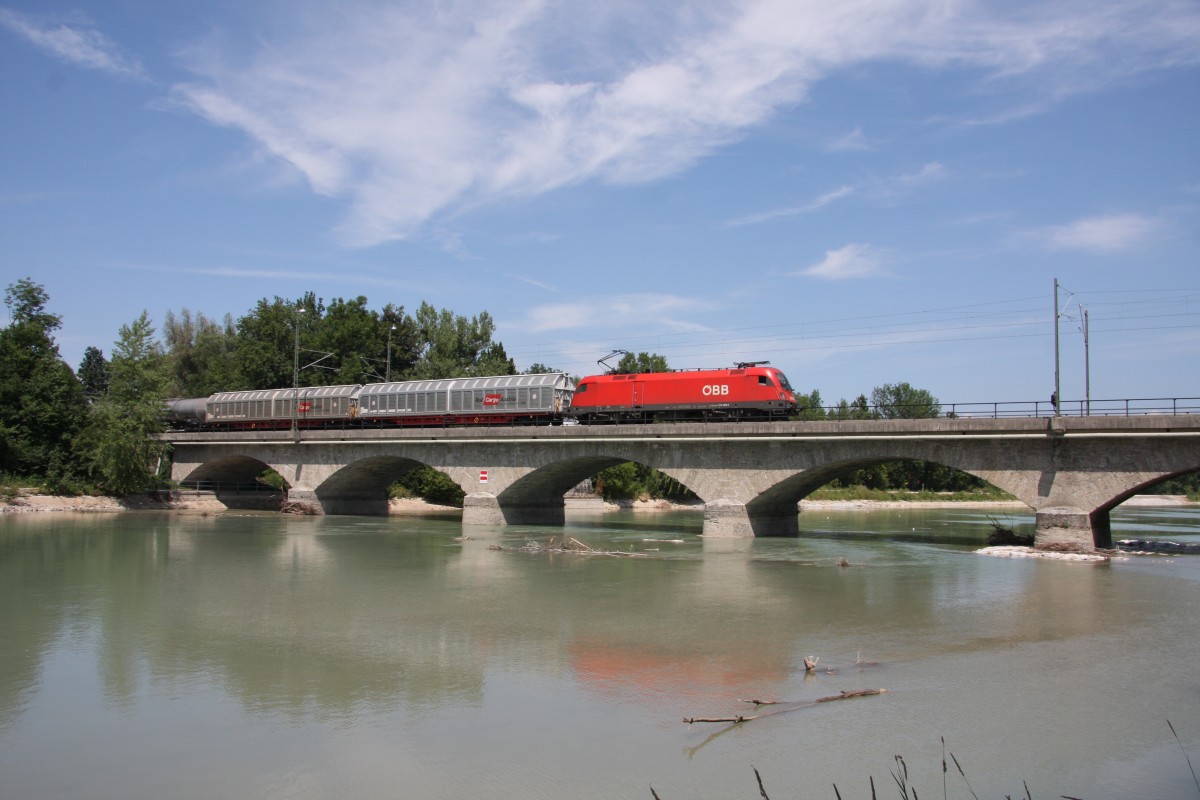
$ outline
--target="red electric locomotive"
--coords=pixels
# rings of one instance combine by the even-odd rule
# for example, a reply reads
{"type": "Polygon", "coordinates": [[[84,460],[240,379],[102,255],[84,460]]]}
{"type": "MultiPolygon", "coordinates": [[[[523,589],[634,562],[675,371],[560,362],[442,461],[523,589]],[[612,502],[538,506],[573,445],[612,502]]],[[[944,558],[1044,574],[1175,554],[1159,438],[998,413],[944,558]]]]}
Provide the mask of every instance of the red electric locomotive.
{"type": "Polygon", "coordinates": [[[796,397],[785,375],[765,362],[738,363],[734,368],[692,370],[652,373],[594,375],[582,378],[576,386],[568,415],[582,423],[623,422],[640,422],[658,420],[762,420],[783,419],[797,411],[796,397]]]}

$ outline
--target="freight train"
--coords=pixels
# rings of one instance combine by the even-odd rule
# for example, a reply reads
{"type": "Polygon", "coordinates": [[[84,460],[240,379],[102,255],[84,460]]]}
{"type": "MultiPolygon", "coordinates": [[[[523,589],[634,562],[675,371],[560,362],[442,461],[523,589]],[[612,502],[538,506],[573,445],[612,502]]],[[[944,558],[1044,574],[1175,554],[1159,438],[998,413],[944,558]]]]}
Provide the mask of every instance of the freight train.
{"type": "Polygon", "coordinates": [[[784,373],[761,362],[738,364],[732,368],[630,374],[612,373],[584,377],[576,383],[566,373],[553,373],[223,392],[205,398],[168,400],[166,417],[172,429],[227,430],[360,427],[591,424],[697,420],[723,421],[784,419],[797,411],[796,397],[784,373]]]}

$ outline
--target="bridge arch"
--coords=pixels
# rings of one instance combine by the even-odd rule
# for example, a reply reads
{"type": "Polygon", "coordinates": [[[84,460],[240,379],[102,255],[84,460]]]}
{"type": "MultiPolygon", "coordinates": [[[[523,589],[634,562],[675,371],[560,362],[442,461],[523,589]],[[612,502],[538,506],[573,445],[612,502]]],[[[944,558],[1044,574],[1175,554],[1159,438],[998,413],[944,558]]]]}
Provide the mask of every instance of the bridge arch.
{"type": "Polygon", "coordinates": [[[182,484],[219,485],[249,484],[256,482],[259,476],[270,468],[269,464],[257,458],[240,454],[219,457],[205,462],[176,479],[182,484]]]}
{"type": "MultiPolygon", "coordinates": [[[[358,459],[336,470],[318,484],[312,491],[325,514],[350,514],[387,515],[389,502],[388,487],[401,476],[414,470],[432,465],[411,457],[399,455],[378,455],[358,459]]],[[[453,481],[454,477],[439,469],[453,481]]]]}

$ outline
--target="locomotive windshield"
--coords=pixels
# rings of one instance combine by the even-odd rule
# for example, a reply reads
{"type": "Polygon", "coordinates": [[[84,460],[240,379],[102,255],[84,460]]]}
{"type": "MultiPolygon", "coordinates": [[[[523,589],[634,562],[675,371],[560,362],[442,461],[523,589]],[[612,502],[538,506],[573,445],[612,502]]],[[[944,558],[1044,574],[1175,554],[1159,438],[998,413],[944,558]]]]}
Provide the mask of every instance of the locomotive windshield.
{"type": "Polygon", "coordinates": [[[783,389],[787,391],[792,392],[793,390],[788,380],[785,375],[781,372],[777,372],[776,374],[780,384],[783,389]]]}

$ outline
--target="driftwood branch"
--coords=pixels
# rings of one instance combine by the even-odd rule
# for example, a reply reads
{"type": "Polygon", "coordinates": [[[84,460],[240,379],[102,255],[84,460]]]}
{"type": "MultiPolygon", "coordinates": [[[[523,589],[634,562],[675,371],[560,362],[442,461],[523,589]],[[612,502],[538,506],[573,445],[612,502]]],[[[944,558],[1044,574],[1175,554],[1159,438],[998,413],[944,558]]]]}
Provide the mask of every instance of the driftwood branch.
{"type": "Polygon", "coordinates": [[[818,699],[814,703],[821,703],[852,698],[878,695],[887,692],[887,689],[871,689],[851,691],[843,691],[838,695],[830,696],[818,699]]]}
{"type": "MultiPolygon", "coordinates": [[[[811,702],[795,705],[791,708],[778,710],[756,715],[738,715],[727,717],[683,717],[683,722],[688,724],[699,723],[740,723],[776,714],[813,706],[817,704],[854,698],[878,695],[886,693],[886,688],[846,691],[844,690],[837,695],[823,697],[811,702]]],[[[758,705],[773,705],[782,704],[782,701],[767,701],[749,700],[741,702],[749,702],[758,705]]]]}
{"type": "Polygon", "coordinates": [[[556,536],[551,538],[544,544],[531,540],[519,549],[530,552],[565,553],[581,555],[588,555],[645,558],[647,554],[640,552],[636,552],[631,549],[626,551],[617,550],[607,551],[596,549],[572,537],[567,537],[560,543],[556,536]]]}
{"type": "Polygon", "coordinates": [[[739,723],[750,720],[757,719],[757,715],[748,716],[740,715],[730,717],[713,717],[709,718],[703,717],[684,718],[683,721],[688,724],[697,723],[715,723],[728,722],[739,723]]]}

